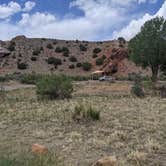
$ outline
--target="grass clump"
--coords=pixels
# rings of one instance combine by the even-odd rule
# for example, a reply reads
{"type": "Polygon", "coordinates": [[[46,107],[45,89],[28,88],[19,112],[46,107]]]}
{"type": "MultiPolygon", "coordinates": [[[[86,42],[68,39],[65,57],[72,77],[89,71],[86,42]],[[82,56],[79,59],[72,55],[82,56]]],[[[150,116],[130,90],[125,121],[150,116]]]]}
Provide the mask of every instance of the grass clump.
{"type": "Polygon", "coordinates": [[[74,120],[78,122],[81,121],[91,121],[89,120],[95,121],[100,120],[100,112],[95,109],[91,106],[86,107],[82,105],[78,105],[80,106],[76,106],[74,109],[74,112],[72,117],[73,119],[74,120]]]}
{"type": "Polygon", "coordinates": [[[139,97],[144,97],[145,95],[141,84],[140,81],[135,81],[135,82],[131,89],[131,93],[136,96],[139,97]]]}
{"type": "Polygon", "coordinates": [[[37,84],[37,95],[38,95],[40,99],[63,99],[67,98],[68,99],[72,97],[73,87],[71,80],[67,77],[63,76],[44,76],[38,80],[36,86],[37,84]]]}

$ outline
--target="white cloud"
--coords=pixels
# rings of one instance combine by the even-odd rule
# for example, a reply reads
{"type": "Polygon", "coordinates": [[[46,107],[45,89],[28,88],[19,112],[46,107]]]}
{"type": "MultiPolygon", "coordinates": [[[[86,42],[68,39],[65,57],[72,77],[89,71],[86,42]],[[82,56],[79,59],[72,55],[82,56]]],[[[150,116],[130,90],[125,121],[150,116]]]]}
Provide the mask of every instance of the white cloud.
{"type": "Polygon", "coordinates": [[[25,8],[22,10],[25,12],[29,12],[30,11],[35,7],[36,3],[35,2],[27,1],[25,4],[25,8]]]}
{"type": "Polygon", "coordinates": [[[141,18],[137,20],[132,20],[127,26],[123,28],[119,31],[114,31],[113,34],[113,38],[119,38],[117,37],[122,36],[128,40],[129,40],[133,37],[138,33],[145,22],[157,16],[164,16],[162,17],[166,18],[166,1],[165,1],[162,6],[159,10],[155,15],[146,14],[141,18]]]}
{"type": "Polygon", "coordinates": [[[12,1],[7,4],[4,4],[0,5],[0,19],[5,19],[18,12],[21,11],[21,6],[17,3],[12,1]]]}
{"type": "Polygon", "coordinates": [[[25,3],[25,7],[22,9],[21,5],[19,3],[12,1],[7,4],[0,4],[0,19],[6,19],[15,14],[22,11],[27,12],[28,12],[35,6],[35,2],[28,1],[25,3]]]}

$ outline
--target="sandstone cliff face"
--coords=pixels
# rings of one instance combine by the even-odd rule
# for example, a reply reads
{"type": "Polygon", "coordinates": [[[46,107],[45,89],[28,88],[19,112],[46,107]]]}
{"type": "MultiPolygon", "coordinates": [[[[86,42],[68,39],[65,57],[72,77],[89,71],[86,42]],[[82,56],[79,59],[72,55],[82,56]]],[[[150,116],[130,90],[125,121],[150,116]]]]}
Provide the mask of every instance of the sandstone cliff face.
{"type": "Polygon", "coordinates": [[[133,63],[128,60],[127,44],[121,45],[118,40],[111,41],[99,42],[77,41],[79,40],[73,41],[57,40],[53,39],[49,39],[41,38],[43,39],[31,38],[27,38],[24,36],[18,36],[9,41],[3,42],[1,41],[0,43],[3,47],[3,49],[8,49],[10,52],[9,56],[4,56],[6,57],[1,58],[0,72],[1,74],[18,72],[23,73],[29,73],[33,72],[40,73],[59,73],[71,75],[89,75],[92,71],[99,70],[105,70],[108,74],[117,75],[122,75],[127,76],[131,72],[137,72],[140,70],[133,63]],[[56,67],[46,62],[49,57],[53,57],[57,59],[60,59],[62,64],[57,66],[56,67]],[[82,63],[84,62],[88,62],[92,64],[92,67],[90,71],[85,71],[80,67],[78,67],[77,63],[82,63]],[[105,56],[105,58],[102,65],[96,65],[96,60],[101,57],[105,56]],[[27,68],[23,70],[18,69],[18,63],[25,63],[27,66],[27,68]],[[64,48],[68,50],[68,54],[66,56],[63,51],[56,52],[57,48],[64,49],[64,48]],[[96,57],[94,57],[94,49],[97,48],[100,50],[97,54],[96,52],[96,57]],[[76,60],[73,62],[70,57],[72,57],[74,56],[76,60]],[[81,46],[85,48],[85,50],[81,50],[81,46]]]}

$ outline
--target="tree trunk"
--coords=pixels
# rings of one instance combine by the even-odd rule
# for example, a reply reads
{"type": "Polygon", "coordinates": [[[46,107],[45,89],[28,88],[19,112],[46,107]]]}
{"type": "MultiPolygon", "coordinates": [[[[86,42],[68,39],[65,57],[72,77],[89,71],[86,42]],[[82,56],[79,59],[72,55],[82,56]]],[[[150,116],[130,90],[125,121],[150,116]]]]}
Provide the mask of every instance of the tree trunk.
{"type": "Polygon", "coordinates": [[[151,67],[152,73],[152,77],[151,78],[153,82],[156,82],[157,81],[159,68],[158,66],[153,66],[151,67]]]}

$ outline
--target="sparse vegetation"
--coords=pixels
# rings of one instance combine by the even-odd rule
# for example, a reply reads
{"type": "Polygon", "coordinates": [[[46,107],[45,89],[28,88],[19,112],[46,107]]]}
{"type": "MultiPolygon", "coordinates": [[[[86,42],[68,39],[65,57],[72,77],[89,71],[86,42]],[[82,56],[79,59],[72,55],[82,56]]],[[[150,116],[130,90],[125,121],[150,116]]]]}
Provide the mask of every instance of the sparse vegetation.
{"type": "Polygon", "coordinates": [[[93,51],[94,54],[97,54],[101,52],[102,51],[101,48],[95,48],[93,51]]]}
{"type": "Polygon", "coordinates": [[[11,41],[8,47],[8,50],[12,52],[15,51],[15,46],[16,46],[15,42],[11,41]]]}
{"type": "Polygon", "coordinates": [[[80,44],[79,48],[80,46],[80,51],[86,52],[87,51],[87,47],[82,44],[80,44]]]}
{"type": "Polygon", "coordinates": [[[83,70],[88,71],[90,71],[92,67],[92,64],[88,62],[84,62],[83,64],[82,62],[82,66],[83,70]]]}
{"type": "Polygon", "coordinates": [[[69,64],[69,69],[74,69],[75,67],[74,63],[73,65],[72,63],[70,66],[69,64]]]}
{"type": "Polygon", "coordinates": [[[17,64],[17,68],[21,70],[23,70],[27,69],[28,65],[27,63],[22,62],[18,62],[17,64]]]}
{"type": "Polygon", "coordinates": [[[33,61],[37,61],[37,58],[34,56],[32,56],[31,59],[33,61]]]}
{"type": "Polygon", "coordinates": [[[72,62],[77,62],[77,58],[74,56],[72,56],[68,59],[72,62]]]}
{"type": "Polygon", "coordinates": [[[42,49],[38,49],[34,50],[32,54],[35,56],[38,56],[40,54],[40,50],[42,49]]]}
{"type": "Polygon", "coordinates": [[[103,65],[103,61],[104,63],[103,58],[99,58],[97,59],[96,60],[96,65],[101,66],[99,65],[103,65]]]}
{"type": "Polygon", "coordinates": [[[74,118],[72,119],[78,122],[83,121],[87,121],[91,120],[95,121],[100,119],[100,112],[96,110],[90,106],[86,107],[88,106],[79,105],[74,108],[74,112],[72,117],[74,118]]]}
{"type": "Polygon", "coordinates": [[[79,69],[82,65],[83,64],[78,62],[76,65],[79,69]]]}
{"type": "Polygon", "coordinates": [[[48,43],[50,44],[47,44],[47,48],[49,49],[53,49],[53,48],[52,44],[48,43]]]}
{"type": "Polygon", "coordinates": [[[60,53],[62,52],[62,49],[60,47],[56,47],[55,52],[60,53]]]}
{"type": "Polygon", "coordinates": [[[48,64],[52,64],[58,66],[56,65],[61,65],[62,63],[61,59],[60,59],[53,57],[49,57],[47,60],[48,64]]]}

